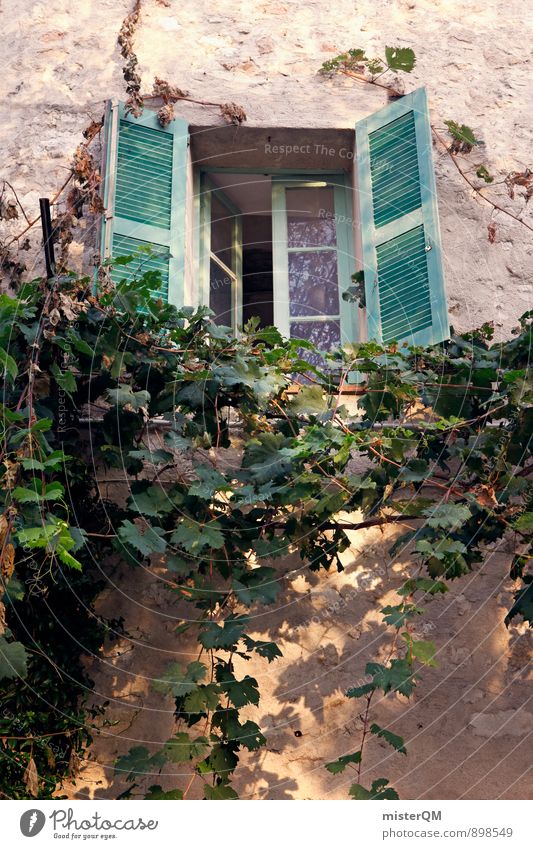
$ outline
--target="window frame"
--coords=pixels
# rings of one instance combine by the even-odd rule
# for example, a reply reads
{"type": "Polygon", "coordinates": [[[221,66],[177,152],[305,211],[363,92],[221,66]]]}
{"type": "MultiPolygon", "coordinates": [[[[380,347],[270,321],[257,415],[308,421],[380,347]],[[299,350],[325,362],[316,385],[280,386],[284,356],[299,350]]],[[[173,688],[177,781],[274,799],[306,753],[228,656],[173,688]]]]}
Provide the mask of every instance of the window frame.
{"type": "MultiPolygon", "coordinates": [[[[348,192],[352,190],[345,174],[337,172],[329,175],[312,173],[289,176],[285,175],[272,175],[272,213],[274,257],[273,275],[274,322],[281,334],[289,338],[291,318],[297,322],[333,320],[329,315],[316,315],[291,317],[289,309],[282,307],[289,299],[289,278],[288,261],[289,251],[287,231],[287,215],[285,197],[285,190],[289,188],[312,187],[312,183],[326,183],[334,188],[334,212],[336,227],[336,246],[324,250],[335,250],[337,257],[337,275],[339,295],[339,314],[341,343],[358,341],[358,308],[343,298],[343,293],[348,292],[352,282],[352,275],[355,270],[355,260],[354,251],[350,251],[350,244],[353,244],[353,235],[351,226],[352,216],[348,214],[348,192]]],[[[295,248],[295,252],[307,249],[295,248]]]]}
{"type": "MultiPolygon", "coordinates": [[[[284,171],[266,172],[260,169],[214,167],[199,169],[199,187],[200,191],[198,257],[200,277],[199,294],[200,304],[209,306],[209,263],[213,256],[210,249],[211,193],[217,194],[218,198],[239,221],[240,232],[234,235],[234,249],[238,251],[235,264],[238,271],[232,328],[235,332],[242,323],[242,250],[238,250],[242,242],[242,213],[231,202],[209,177],[209,173],[262,174],[272,179],[272,240],[282,249],[274,251],[273,282],[274,324],[281,334],[289,336],[290,327],[288,310],[280,310],[279,304],[288,300],[288,262],[287,229],[285,205],[285,188],[293,186],[326,181],[333,184],[337,242],[337,271],[338,277],[341,343],[359,341],[359,312],[357,305],[346,300],[341,296],[352,286],[352,275],[356,269],[355,243],[353,229],[353,188],[349,173],[336,171],[284,171]],[[275,255],[283,253],[286,262],[276,263],[275,255]],[[235,245],[235,238],[240,239],[240,244],[235,245]]],[[[214,257],[222,269],[231,276],[233,272],[214,257]]]]}
{"type": "Polygon", "coordinates": [[[232,281],[232,317],[231,326],[233,333],[237,332],[238,326],[238,316],[242,314],[242,216],[240,210],[232,203],[223,190],[216,186],[206,173],[200,173],[200,215],[199,236],[200,240],[199,273],[200,283],[199,290],[200,304],[209,306],[210,300],[210,267],[211,261],[215,262],[222,271],[229,276],[232,281]],[[232,237],[232,262],[234,270],[230,268],[211,251],[211,199],[214,194],[218,200],[225,207],[233,218],[232,237]]]}

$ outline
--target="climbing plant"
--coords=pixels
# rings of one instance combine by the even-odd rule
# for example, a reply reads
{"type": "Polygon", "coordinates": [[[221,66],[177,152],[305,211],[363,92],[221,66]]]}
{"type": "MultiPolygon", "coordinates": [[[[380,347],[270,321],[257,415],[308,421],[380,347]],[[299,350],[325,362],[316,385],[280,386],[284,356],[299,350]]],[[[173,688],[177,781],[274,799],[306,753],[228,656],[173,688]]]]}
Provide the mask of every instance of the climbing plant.
{"type": "MultiPolygon", "coordinates": [[[[502,175],[497,181],[490,171],[487,163],[482,161],[472,162],[468,160],[468,154],[475,153],[482,143],[470,126],[451,119],[444,119],[445,130],[431,124],[432,134],[440,149],[448,155],[456,170],[467,184],[475,197],[492,207],[491,217],[487,225],[488,240],[492,245],[496,240],[497,226],[492,216],[496,212],[505,215],[532,232],[533,226],[524,219],[523,215],[533,195],[533,170],[527,166],[521,171],[515,170],[502,175]],[[519,194],[524,203],[521,211],[517,214],[491,196],[484,193],[486,189],[493,189],[503,186],[511,201],[519,194]]],[[[363,48],[352,48],[333,58],[326,60],[319,68],[319,75],[331,79],[338,75],[343,75],[359,83],[371,85],[384,89],[391,100],[401,98],[405,93],[404,81],[396,76],[391,79],[390,74],[400,72],[410,74],[416,66],[416,57],[412,48],[401,46],[385,46],[384,58],[369,58],[363,48]]]]}
{"type": "MultiPolygon", "coordinates": [[[[529,370],[533,313],[524,315],[511,341],[492,345],[490,326],[430,349],[367,342],[324,353],[304,341],[283,339],[277,330],[249,323],[238,340],[211,320],[208,309],[178,309],[150,297],[159,282],[154,271],[93,295],[91,280],[65,274],[52,281],[35,280],[21,286],[15,298],[0,296],[0,357],[3,368],[0,544],[2,579],[0,655],[1,791],[6,797],[49,797],[73,771],[95,731],[107,720],[89,712],[91,683],[81,656],[98,652],[105,638],[121,634],[122,621],[104,622],[92,604],[113,563],[161,564],[176,602],[177,638],[197,641],[197,657],[186,665],[172,663],[152,684],[157,693],[175,699],[175,732],[159,750],[134,747],[116,762],[116,771],[130,785],[126,795],[173,799],[187,797],[193,780],[200,781],[205,799],[236,798],[232,778],[243,750],[255,753],[266,741],[250,712],[260,701],[261,681],[238,671],[253,654],[267,666],[282,655],[279,645],[255,636],[250,613],[276,603],[287,554],[298,552],[306,569],[343,570],[341,553],[349,547],[348,533],[375,526],[399,528],[390,556],[411,552],[412,575],[398,587],[398,600],[381,611],[391,635],[389,650],[352,671],[357,684],[346,693],[364,722],[358,746],[327,766],[330,773],[354,770],[353,798],[397,798],[387,779],[376,777],[367,787],[362,776],[366,742],[375,734],[403,755],[404,739],[373,721],[372,700],[377,692],[411,695],[425,666],[435,665],[433,643],[415,637],[415,621],[424,615],[424,600],[479,566],[486,544],[508,535],[515,549],[509,576],[515,583],[515,600],[506,620],[533,620],[533,502],[531,438],[533,387],[529,370]],[[111,467],[127,488],[127,501],[101,496],[97,476],[111,467]],[[366,389],[355,412],[341,393],[353,371],[366,375],[366,389]],[[168,791],[157,777],[170,764],[183,764],[190,778],[168,791]],[[154,420],[163,436],[161,447],[153,448],[150,435],[154,420]]],[[[132,258],[116,259],[118,269],[132,258]]]]}

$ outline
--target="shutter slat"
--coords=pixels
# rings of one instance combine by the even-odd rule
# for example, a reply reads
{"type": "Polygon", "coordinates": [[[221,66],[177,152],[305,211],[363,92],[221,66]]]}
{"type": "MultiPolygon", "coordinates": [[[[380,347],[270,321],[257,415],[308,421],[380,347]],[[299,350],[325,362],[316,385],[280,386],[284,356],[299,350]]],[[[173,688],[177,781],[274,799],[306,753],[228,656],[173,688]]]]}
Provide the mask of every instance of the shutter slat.
{"type": "Polygon", "coordinates": [[[369,337],[385,343],[394,340],[406,340],[413,344],[432,344],[445,340],[449,334],[442,265],[434,180],[431,158],[431,134],[425,91],[421,89],[400,99],[356,126],[357,155],[366,300],[369,337]]]}
{"type": "Polygon", "coordinates": [[[104,174],[105,204],[107,211],[102,241],[104,257],[136,254],[143,246],[150,246],[153,255],[142,253],[126,266],[112,266],[112,281],[133,280],[145,271],[158,271],[161,276],[161,283],[153,294],[180,306],[183,304],[185,231],[185,208],[188,131],[187,124],[181,119],[174,119],[166,129],[159,126],[155,113],[146,109],[140,119],[127,114],[124,104],[113,104],[106,126],[107,140],[107,166],[104,174]]]}
{"type": "Polygon", "coordinates": [[[374,220],[376,227],[382,226],[420,207],[420,180],[417,161],[414,116],[411,112],[369,134],[369,140],[374,220]],[[401,157],[402,168],[397,162],[401,157]]]}
{"type": "Polygon", "coordinates": [[[169,229],[171,220],[171,198],[173,166],[172,156],[173,142],[172,136],[122,120],[119,126],[119,133],[115,206],[117,215],[144,224],[169,229]]]}
{"type": "Polygon", "coordinates": [[[401,235],[383,245],[377,247],[377,254],[380,308],[384,342],[391,341],[397,332],[407,329],[407,333],[401,335],[411,335],[421,329],[431,325],[431,307],[429,281],[423,225],[408,233],[401,235]],[[405,300],[404,293],[406,278],[411,281],[410,288],[416,290],[416,299],[405,300]],[[398,262],[387,261],[395,251],[399,255],[398,262]]]}
{"type": "Polygon", "coordinates": [[[141,240],[114,234],[112,254],[113,257],[134,255],[142,248],[150,248],[151,254],[141,254],[126,266],[112,266],[111,277],[116,284],[123,280],[130,281],[147,271],[158,271],[161,276],[161,285],[153,291],[154,297],[160,297],[167,301],[168,295],[169,271],[169,249],[165,246],[150,244],[141,240]]]}

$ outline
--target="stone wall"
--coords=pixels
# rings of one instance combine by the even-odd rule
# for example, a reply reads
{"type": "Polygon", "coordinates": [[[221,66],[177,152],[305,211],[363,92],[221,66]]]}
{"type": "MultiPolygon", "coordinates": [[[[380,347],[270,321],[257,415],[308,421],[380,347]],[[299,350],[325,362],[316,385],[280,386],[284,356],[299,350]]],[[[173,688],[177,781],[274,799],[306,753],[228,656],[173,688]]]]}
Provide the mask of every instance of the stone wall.
{"type": "MultiPolygon", "coordinates": [[[[526,22],[527,4],[518,0],[395,0],[335,0],[335,4],[309,0],[188,0],[144,0],[136,44],[146,91],[158,75],[189,91],[197,99],[239,102],[248,113],[248,126],[353,128],[354,122],[385,105],[385,92],[340,79],[328,82],[315,74],[323,60],[357,45],[378,54],[385,44],[413,46],[418,58],[416,72],[406,79],[408,88],[427,85],[435,126],[448,117],[471,125],[485,144],[480,153],[497,176],[531,165],[531,18],[526,22]]],[[[378,720],[404,735],[411,753],[403,762],[373,740],[367,766],[371,776],[386,774],[406,798],[527,798],[528,749],[517,744],[517,736],[531,727],[531,714],[525,710],[528,645],[523,625],[506,630],[502,622],[512,596],[508,573],[510,554],[503,545],[488,553],[486,564],[455,585],[447,598],[433,600],[427,623],[436,620],[439,668],[426,676],[420,696],[408,705],[399,699],[380,702],[378,720]]],[[[238,789],[247,798],[346,798],[346,778],[333,781],[322,764],[353,748],[360,728],[351,703],[341,695],[357,678],[381,637],[378,609],[389,602],[409,563],[389,563],[389,537],[372,530],[351,545],[344,574],[302,573],[288,578],[286,603],[257,622],[257,636],[278,640],[285,656],[274,671],[247,667],[245,671],[261,679],[262,703],[254,717],[269,736],[262,760],[240,766],[238,789]]],[[[52,196],[64,180],[84,126],[102,115],[105,99],[125,97],[116,35],[133,0],[50,0],[46,4],[17,0],[2,0],[3,53],[0,107],[0,176],[12,182],[30,219],[38,213],[38,197],[52,196]]],[[[172,650],[186,654],[187,648],[175,642],[174,604],[157,569],[131,572],[119,565],[100,601],[101,612],[124,616],[131,639],[110,648],[103,663],[94,660],[95,700],[112,699],[107,716],[117,724],[103,730],[69,795],[114,798],[121,789],[113,777],[114,759],[134,745],[154,745],[166,740],[173,726],[173,704],[153,695],[148,678],[162,672],[172,650]]],[[[499,337],[508,334],[521,313],[531,307],[532,233],[498,212],[491,216],[497,227],[494,245],[486,237],[492,209],[474,197],[445,154],[434,151],[451,320],[461,331],[494,319],[499,337]]],[[[218,109],[183,103],[179,113],[196,125],[222,124],[218,109]]],[[[78,233],[72,260],[88,260],[95,237],[90,223],[78,233]]],[[[33,227],[30,249],[22,254],[30,269],[42,269],[38,228],[33,227]]],[[[519,196],[513,202],[501,191],[501,205],[520,213],[525,203],[519,196]]],[[[21,217],[6,229],[15,234],[25,225],[21,217]]],[[[533,201],[523,217],[533,224],[533,201]]]]}
{"type": "MultiPolygon", "coordinates": [[[[486,159],[497,178],[531,164],[531,41],[533,18],[523,0],[461,0],[337,0],[333,5],[317,0],[230,0],[182,2],[175,0],[144,0],[136,45],[146,90],[150,89],[155,75],[166,78],[200,99],[239,102],[247,112],[249,125],[347,128],[385,104],[385,92],[342,79],[326,80],[315,75],[323,61],[350,47],[363,46],[369,54],[379,54],[385,44],[412,46],[418,59],[414,74],[405,77],[407,89],[427,85],[434,124],[442,127],[445,117],[470,124],[485,144],[470,160],[486,159]]],[[[2,9],[4,40],[2,71],[0,174],[14,185],[30,219],[37,214],[39,195],[52,196],[67,174],[70,158],[89,119],[101,117],[105,98],[125,96],[116,37],[122,21],[132,6],[132,0],[82,0],[76,3],[54,0],[45,4],[18,0],[3,0],[2,9]]],[[[499,337],[508,334],[521,313],[531,307],[532,233],[497,211],[491,216],[496,225],[496,242],[490,245],[486,234],[492,208],[475,198],[444,153],[434,150],[451,320],[462,331],[494,319],[499,337]]],[[[197,125],[222,123],[217,109],[183,103],[179,113],[197,125]]],[[[37,231],[23,257],[30,268],[41,268],[37,231]]],[[[513,202],[500,186],[500,204],[520,214],[525,206],[519,191],[513,202]]],[[[91,223],[73,247],[73,260],[80,262],[83,246],[91,246],[91,223]]],[[[19,232],[22,221],[9,223],[10,232],[19,232]]],[[[523,218],[533,223],[533,202],[523,218]]]]}

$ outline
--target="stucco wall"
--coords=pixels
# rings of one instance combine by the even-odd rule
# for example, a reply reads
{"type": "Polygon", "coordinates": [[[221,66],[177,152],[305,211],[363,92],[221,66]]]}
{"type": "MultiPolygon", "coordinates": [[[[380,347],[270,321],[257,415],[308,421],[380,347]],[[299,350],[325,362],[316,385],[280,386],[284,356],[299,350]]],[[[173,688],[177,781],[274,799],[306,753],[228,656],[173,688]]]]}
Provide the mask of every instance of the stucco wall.
{"type": "MultiPolygon", "coordinates": [[[[338,79],[328,82],[315,74],[322,61],[346,48],[362,46],[372,55],[386,44],[412,45],[418,57],[416,72],[406,79],[407,89],[427,85],[436,126],[448,117],[471,125],[486,144],[482,152],[492,172],[503,175],[531,164],[531,21],[525,2],[454,0],[335,0],[334,4],[312,0],[216,0],[188,2],[145,0],[136,45],[147,90],[156,74],[188,90],[199,99],[238,102],[246,109],[249,125],[347,128],[385,104],[385,92],[338,79]]],[[[527,749],[512,736],[531,726],[531,714],[520,711],[520,726],[507,720],[526,704],[524,627],[506,630],[501,622],[511,599],[507,578],[509,554],[504,545],[481,569],[454,587],[449,600],[435,600],[439,650],[447,648],[444,666],[412,709],[397,699],[380,705],[381,724],[399,719],[398,732],[417,742],[406,770],[377,745],[371,750],[370,774],[388,774],[404,796],[412,798],[526,796],[527,749]]],[[[406,564],[394,564],[388,574],[388,539],[372,531],[352,549],[343,575],[295,575],[287,589],[287,604],[257,624],[258,632],[279,640],[286,658],[261,686],[266,695],[257,719],[270,735],[262,772],[241,770],[239,788],[244,796],[277,798],[346,797],[345,781],[333,784],[322,763],[352,749],[358,721],[342,692],[353,682],[379,635],[377,608],[388,602],[406,564]]],[[[52,196],[66,177],[71,157],[89,120],[101,117],[105,98],[125,96],[116,34],[133,1],[4,0],[2,7],[3,46],[0,109],[0,176],[12,182],[30,218],[37,214],[39,196],[52,196]]],[[[146,671],[160,673],[169,657],[175,616],[156,570],[137,571],[134,583],[129,572],[115,579],[129,590],[118,600],[111,588],[101,602],[122,615],[139,645],[133,652],[128,641],[95,670],[96,694],[113,699],[108,715],[120,723],[99,737],[95,755],[71,793],[114,797],[113,762],[132,745],[160,743],[171,733],[173,704],[162,707],[150,689],[146,671]]],[[[523,311],[531,307],[532,233],[496,212],[497,241],[490,245],[486,236],[491,208],[475,199],[444,154],[434,151],[451,318],[456,327],[463,330],[494,319],[500,336],[507,334],[523,311]]],[[[217,110],[184,103],[179,113],[196,125],[222,123],[217,110]]],[[[22,257],[40,271],[39,230],[34,227],[31,247],[22,257]]],[[[93,237],[90,226],[81,231],[72,256],[79,259],[93,237]]],[[[518,213],[524,206],[519,194],[513,203],[502,190],[499,202],[518,213]]],[[[23,228],[22,219],[8,226],[13,234],[23,228]]],[[[524,217],[533,225],[533,202],[524,217]]],[[[264,669],[246,669],[250,674],[265,675],[264,669]]]]}
{"type": "MultiPolygon", "coordinates": [[[[337,0],[333,5],[315,0],[230,0],[183,2],[172,0],[144,0],[136,44],[146,90],[156,74],[170,80],[200,99],[239,102],[248,113],[248,124],[313,127],[346,127],[385,104],[385,92],[341,79],[326,81],[315,74],[322,61],[349,47],[363,46],[369,54],[379,53],[385,44],[412,45],[418,57],[415,72],[405,78],[408,90],[424,83],[429,89],[433,122],[440,127],[446,117],[470,124],[486,145],[471,157],[474,163],[485,156],[497,176],[531,165],[532,129],[531,45],[533,17],[525,0],[476,2],[448,0],[337,0]]],[[[19,0],[3,0],[3,32],[0,174],[14,184],[30,218],[37,213],[39,195],[52,195],[64,179],[71,156],[89,119],[101,116],[105,98],[124,96],[116,34],[132,1],[51,0],[45,4],[19,0]]],[[[501,336],[507,334],[520,314],[531,305],[533,234],[497,211],[492,217],[497,226],[496,244],[488,244],[487,225],[491,217],[491,207],[474,198],[445,155],[435,150],[438,189],[451,320],[461,331],[493,319],[501,336]]],[[[196,124],[221,123],[217,109],[183,103],[179,113],[196,124]]],[[[36,236],[23,257],[30,268],[41,259],[36,236]]],[[[525,204],[520,195],[512,202],[501,187],[500,202],[519,213],[525,204]]],[[[533,202],[523,217],[533,223],[533,202]]],[[[88,245],[92,235],[85,230],[80,237],[88,245]]],[[[8,228],[15,233],[22,222],[14,222],[8,228]]],[[[80,257],[81,247],[74,245],[72,255],[80,257]]]]}

